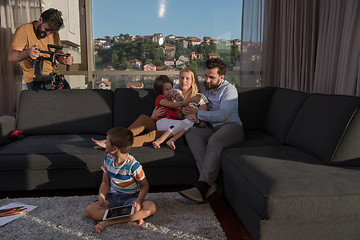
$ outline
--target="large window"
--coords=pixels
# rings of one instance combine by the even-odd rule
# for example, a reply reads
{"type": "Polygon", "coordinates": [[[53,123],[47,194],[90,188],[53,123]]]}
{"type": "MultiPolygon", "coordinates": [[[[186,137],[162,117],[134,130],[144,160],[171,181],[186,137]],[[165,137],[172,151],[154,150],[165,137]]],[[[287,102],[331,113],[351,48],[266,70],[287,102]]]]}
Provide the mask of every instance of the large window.
{"type": "Polygon", "coordinates": [[[22,1],[18,8],[14,8],[14,29],[23,23],[36,20],[41,12],[49,8],[55,8],[62,11],[65,27],[59,31],[64,52],[69,53],[74,57],[74,63],[71,67],[70,71],[66,71],[64,66],[59,64],[59,69],[66,77],[72,88],[102,88],[113,89],[117,87],[151,87],[153,79],[160,74],[165,74],[171,77],[176,82],[180,70],[187,66],[196,70],[201,80],[204,72],[204,63],[207,58],[220,57],[228,64],[226,79],[232,82],[238,87],[259,87],[261,77],[262,21],[263,0],[224,0],[220,2],[213,0],[185,0],[181,1],[167,0],[141,0],[135,1],[113,0],[30,0],[22,1]],[[24,18],[21,9],[36,11],[31,17],[24,18]]]}
{"type": "MultiPolygon", "coordinates": [[[[204,61],[209,58],[220,57],[227,63],[228,69],[227,79],[234,83],[238,87],[255,87],[259,85],[262,41],[261,37],[253,37],[255,31],[242,31],[244,17],[250,17],[253,22],[254,15],[244,14],[244,10],[253,11],[255,7],[262,13],[262,1],[230,0],[219,1],[211,0],[185,0],[181,1],[159,0],[125,1],[111,0],[92,0],[94,70],[95,88],[134,87],[146,87],[151,86],[151,82],[157,75],[166,74],[173,77],[175,81],[179,71],[186,66],[197,70],[200,77],[204,70],[204,61]]],[[[256,18],[261,20],[261,16],[256,18]]]]}

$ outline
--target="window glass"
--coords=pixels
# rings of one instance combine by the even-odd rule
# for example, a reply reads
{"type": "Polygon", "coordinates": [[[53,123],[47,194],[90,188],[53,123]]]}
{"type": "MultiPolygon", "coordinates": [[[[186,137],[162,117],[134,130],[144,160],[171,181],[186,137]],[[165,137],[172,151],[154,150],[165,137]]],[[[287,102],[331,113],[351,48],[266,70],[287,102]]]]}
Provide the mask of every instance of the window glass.
{"type": "MultiPolygon", "coordinates": [[[[62,1],[54,0],[42,0],[42,12],[50,8],[54,8],[59,10],[62,12],[62,16],[64,23],[64,27],[59,30],[60,39],[62,44],[64,53],[68,53],[72,55],[74,60],[70,70],[74,71],[78,68],[77,65],[81,64],[81,46],[80,21],[80,17],[79,0],[66,0],[62,1]]],[[[86,76],[82,75],[70,75],[66,70],[64,65],[58,64],[59,67],[62,74],[64,74],[66,79],[70,83],[71,88],[76,89],[82,89],[87,88],[86,76]]],[[[83,38],[86,36],[82,36],[83,38]]]]}
{"type": "Polygon", "coordinates": [[[72,89],[86,89],[88,88],[87,81],[87,76],[83,75],[67,75],[65,71],[64,74],[66,80],[67,80],[70,85],[72,89]]]}
{"type": "MultiPolygon", "coordinates": [[[[117,88],[153,88],[153,83],[156,77],[162,74],[163,73],[159,73],[159,75],[97,75],[95,78],[95,88],[98,89],[102,89],[113,90],[113,91],[117,88]]],[[[178,84],[179,83],[179,79],[178,74],[174,75],[168,75],[171,80],[172,80],[174,84],[178,84]]]]}
{"type": "Polygon", "coordinates": [[[80,21],[79,14],[80,16],[79,5],[79,0],[66,0],[62,1],[54,0],[42,0],[42,12],[50,8],[54,8],[60,10],[62,13],[62,17],[64,22],[64,26],[59,32],[60,38],[63,46],[63,50],[65,53],[69,53],[73,56],[74,60],[74,64],[81,63],[80,35],[80,21]]]}
{"type": "MultiPolygon", "coordinates": [[[[185,0],[181,1],[161,0],[120,1],[116,0],[92,0],[93,34],[95,71],[141,71],[137,77],[131,75],[131,81],[140,82],[139,86],[148,86],[144,76],[147,72],[158,71],[166,71],[161,74],[167,74],[172,71],[178,71],[187,66],[199,71],[204,71],[204,63],[207,58],[219,57],[226,62],[228,70],[228,79],[238,86],[246,85],[257,86],[258,76],[250,76],[240,77],[241,68],[244,67],[248,71],[260,71],[259,51],[255,49],[261,48],[261,44],[251,42],[253,32],[249,32],[247,39],[241,31],[243,15],[243,0],[224,0],[220,2],[213,0],[185,0]]],[[[128,87],[129,76],[117,76],[115,80],[120,87],[128,87]]],[[[98,85],[102,81],[109,81],[109,77],[99,76],[95,79],[98,85]]]]}

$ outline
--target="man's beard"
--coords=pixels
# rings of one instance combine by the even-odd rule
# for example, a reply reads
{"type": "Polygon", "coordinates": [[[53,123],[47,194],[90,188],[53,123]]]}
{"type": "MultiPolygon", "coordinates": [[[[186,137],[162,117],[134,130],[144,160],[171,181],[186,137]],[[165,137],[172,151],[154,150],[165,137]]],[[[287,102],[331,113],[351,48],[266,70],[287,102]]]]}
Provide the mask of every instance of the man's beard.
{"type": "Polygon", "coordinates": [[[216,89],[221,85],[221,81],[219,80],[218,82],[213,84],[209,82],[210,83],[205,83],[205,87],[208,89],[216,89]]]}
{"type": "Polygon", "coordinates": [[[40,30],[40,28],[42,25],[41,23],[37,28],[36,30],[35,28],[35,33],[38,39],[42,39],[46,37],[47,37],[47,36],[46,32],[40,30]]]}

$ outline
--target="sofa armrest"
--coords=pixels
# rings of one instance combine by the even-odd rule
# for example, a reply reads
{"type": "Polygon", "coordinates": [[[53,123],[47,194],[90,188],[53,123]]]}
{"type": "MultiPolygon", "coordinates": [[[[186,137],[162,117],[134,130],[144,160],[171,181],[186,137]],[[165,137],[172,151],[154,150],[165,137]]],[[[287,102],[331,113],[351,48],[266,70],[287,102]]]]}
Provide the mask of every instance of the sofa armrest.
{"type": "Polygon", "coordinates": [[[0,145],[4,145],[4,144],[8,143],[9,139],[8,136],[11,131],[15,130],[15,125],[16,121],[14,116],[6,115],[2,116],[0,116],[0,145]]]}

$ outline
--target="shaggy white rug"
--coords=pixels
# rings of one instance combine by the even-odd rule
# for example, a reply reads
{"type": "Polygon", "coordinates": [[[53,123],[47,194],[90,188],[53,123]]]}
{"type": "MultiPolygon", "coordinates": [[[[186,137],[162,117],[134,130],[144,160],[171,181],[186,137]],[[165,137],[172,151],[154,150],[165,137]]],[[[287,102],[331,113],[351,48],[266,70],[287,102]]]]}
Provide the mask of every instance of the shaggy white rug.
{"type": "Polygon", "coordinates": [[[54,239],[58,240],[71,239],[107,239],[111,240],[124,239],[157,239],[197,239],[201,240],[210,239],[227,239],[209,204],[195,204],[175,192],[173,193],[149,193],[146,199],[154,201],[157,207],[157,211],[152,217],[148,218],[143,226],[139,226],[134,222],[113,225],[107,228],[99,235],[94,233],[94,221],[88,219],[84,217],[83,212],[84,207],[96,200],[98,196],[52,197],[30,198],[4,199],[0,199],[0,207],[13,202],[17,202],[25,204],[39,206],[36,209],[5,225],[0,228],[0,239],[16,239],[27,240],[34,239],[39,240],[54,239]]]}

